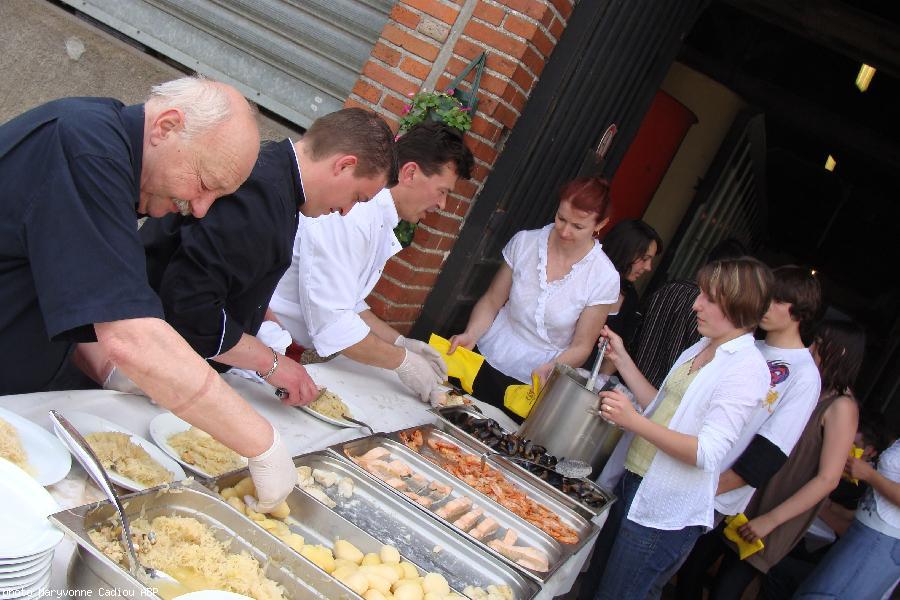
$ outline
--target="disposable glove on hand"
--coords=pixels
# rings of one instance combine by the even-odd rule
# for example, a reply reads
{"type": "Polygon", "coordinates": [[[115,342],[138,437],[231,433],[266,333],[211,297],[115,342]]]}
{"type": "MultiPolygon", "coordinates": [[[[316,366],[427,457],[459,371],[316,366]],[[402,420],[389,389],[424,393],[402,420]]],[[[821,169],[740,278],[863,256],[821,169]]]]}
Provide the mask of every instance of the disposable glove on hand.
{"type": "Polygon", "coordinates": [[[124,393],[139,395],[145,395],[143,391],[127,376],[121,371],[117,367],[113,367],[103,384],[103,389],[108,390],[112,390],[124,393]]]}
{"type": "Polygon", "coordinates": [[[249,458],[249,471],[256,488],[256,495],[258,500],[250,496],[245,496],[245,502],[249,508],[260,513],[268,513],[284,501],[297,483],[297,474],[290,454],[281,439],[277,429],[273,427],[274,437],[272,446],[266,451],[258,456],[249,458]]]}
{"type": "Polygon", "coordinates": [[[447,364],[440,353],[436,349],[425,342],[405,337],[401,335],[395,340],[394,345],[405,348],[420,355],[426,359],[432,367],[438,377],[440,382],[446,381],[448,374],[448,368],[447,364]]]}
{"type": "Polygon", "coordinates": [[[419,354],[407,349],[403,362],[394,370],[403,384],[416,394],[422,402],[428,403],[431,393],[441,381],[429,362],[419,354]]]}

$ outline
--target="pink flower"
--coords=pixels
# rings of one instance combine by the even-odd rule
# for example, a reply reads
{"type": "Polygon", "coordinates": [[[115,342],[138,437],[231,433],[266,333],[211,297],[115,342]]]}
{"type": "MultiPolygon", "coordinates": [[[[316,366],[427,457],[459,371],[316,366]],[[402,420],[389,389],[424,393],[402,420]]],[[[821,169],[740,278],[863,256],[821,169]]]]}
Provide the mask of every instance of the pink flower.
{"type": "Polygon", "coordinates": [[[402,113],[403,115],[408,114],[412,107],[410,104],[408,104],[404,106],[402,113]]]}
{"type": "Polygon", "coordinates": [[[407,97],[413,98],[416,94],[412,92],[411,92],[407,94],[407,97]]]}
{"type": "Polygon", "coordinates": [[[470,110],[470,108],[468,107],[463,107],[459,109],[462,112],[466,112],[470,110]]]}
{"type": "Polygon", "coordinates": [[[452,96],[453,96],[455,92],[453,88],[447,88],[445,91],[446,94],[452,96]]]}
{"type": "Polygon", "coordinates": [[[394,137],[394,141],[396,142],[400,139],[401,135],[399,133],[394,137]]]}

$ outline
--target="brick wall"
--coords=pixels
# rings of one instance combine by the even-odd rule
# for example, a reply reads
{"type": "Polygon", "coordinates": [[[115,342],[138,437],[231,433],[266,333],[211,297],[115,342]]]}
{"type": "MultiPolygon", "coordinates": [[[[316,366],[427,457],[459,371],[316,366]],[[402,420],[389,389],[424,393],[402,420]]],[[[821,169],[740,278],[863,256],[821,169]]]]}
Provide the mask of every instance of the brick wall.
{"type": "Polygon", "coordinates": [[[476,159],[472,180],[459,182],[444,210],[429,214],[420,224],[412,244],[389,261],[381,279],[368,300],[374,312],[406,334],[418,316],[446,258],[452,250],[467,215],[490,173],[510,131],[515,125],[573,10],[574,0],[399,0],[393,8],[386,24],[345,105],[368,108],[384,116],[395,130],[409,95],[421,90],[442,89],[474,58],[487,50],[486,68],[481,80],[478,109],[466,139],[476,159]]]}

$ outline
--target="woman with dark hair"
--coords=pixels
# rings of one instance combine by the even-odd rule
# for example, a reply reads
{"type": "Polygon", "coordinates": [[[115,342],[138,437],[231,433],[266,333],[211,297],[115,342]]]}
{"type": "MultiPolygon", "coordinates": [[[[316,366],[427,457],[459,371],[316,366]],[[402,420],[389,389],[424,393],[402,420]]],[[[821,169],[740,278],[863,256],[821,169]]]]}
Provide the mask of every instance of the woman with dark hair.
{"type": "Polygon", "coordinates": [[[610,313],[607,323],[612,330],[622,337],[627,347],[629,347],[637,325],[638,294],[634,284],[641,277],[652,270],[654,258],[660,255],[663,250],[662,239],[653,227],[640,220],[625,220],[616,224],[603,239],[603,249],[620,275],[620,302],[610,313]]]}
{"type": "MultiPolygon", "coordinates": [[[[611,307],[617,302],[620,286],[618,273],[596,239],[608,220],[609,184],[600,178],[580,178],[563,185],[554,222],[540,229],[517,232],[503,250],[504,260],[488,289],[474,307],[465,330],[451,338],[450,355],[460,346],[471,349],[476,345],[485,360],[474,381],[474,395],[481,400],[501,407],[507,386],[531,382],[533,374],[545,380],[557,362],[576,367],[581,365],[593,350],[611,307]]],[[[516,413],[506,411],[512,418],[522,420],[516,413]]]]}
{"type": "MultiPolygon", "coordinates": [[[[820,326],[809,349],[819,368],[822,382],[820,398],[803,432],[784,466],[762,487],[758,488],[745,512],[749,522],[737,529],[740,536],[749,543],[762,539],[766,547],[743,560],[739,560],[736,552],[727,553],[718,572],[711,595],[712,599],[741,598],[745,589],[758,574],[765,573],[782,559],[800,540],[818,513],[827,496],[837,487],[852,447],[858,426],[859,410],[851,389],[862,363],[866,338],[861,327],[850,321],[825,321],[820,326]]],[[[732,551],[736,549],[733,543],[727,542],[732,551]]]]}

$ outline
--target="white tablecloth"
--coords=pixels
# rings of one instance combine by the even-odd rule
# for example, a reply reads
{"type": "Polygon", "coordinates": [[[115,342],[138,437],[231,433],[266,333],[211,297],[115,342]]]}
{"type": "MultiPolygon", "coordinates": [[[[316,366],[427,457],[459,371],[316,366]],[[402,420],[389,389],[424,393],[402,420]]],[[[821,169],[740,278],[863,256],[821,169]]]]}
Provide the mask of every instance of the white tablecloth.
{"type": "MultiPolygon", "coordinates": [[[[329,362],[306,366],[317,385],[325,385],[342,397],[364,406],[368,424],[378,431],[388,432],[434,421],[434,415],[406,389],[393,372],[360,364],[340,356],[329,362]]],[[[164,411],[145,397],[100,390],[49,392],[0,397],[0,405],[52,431],[48,415],[49,410],[76,410],[95,414],[115,423],[149,440],[149,422],[164,411]]],[[[258,384],[227,373],[224,378],[244,398],[276,427],[294,456],[367,435],[368,431],[361,428],[340,428],[321,421],[298,409],[282,405],[275,397],[272,386],[258,384]]],[[[64,480],[47,488],[63,509],[103,499],[103,495],[87,477],[81,466],[74,461],[72,469],[64,480]]],[[[564,564],[545,585],[538,598],[548,599],[569,591],[591,549],[588,544],[584,549],[564,564]]],[[[66,589],[66,570],[75,547],[72,541],[64,539],[55,552],[50,585],[51,594],[66,589]]],[[[479,408],[509,430],[515,430],[515,424],[495,407],[478,402],[479,408]]]]}

